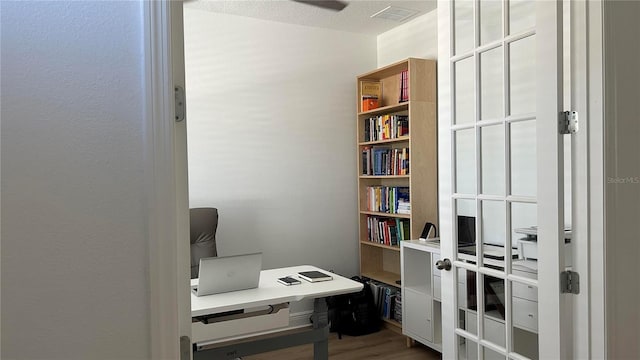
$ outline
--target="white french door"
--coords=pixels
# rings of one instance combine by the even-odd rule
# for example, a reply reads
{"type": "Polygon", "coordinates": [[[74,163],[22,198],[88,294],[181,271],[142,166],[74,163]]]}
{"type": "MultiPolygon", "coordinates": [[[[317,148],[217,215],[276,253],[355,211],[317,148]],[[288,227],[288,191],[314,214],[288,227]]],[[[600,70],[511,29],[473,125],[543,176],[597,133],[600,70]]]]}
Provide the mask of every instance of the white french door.
{"type": "Polygon", "coordinates": [[[449,359],[534,359],[571,358],[572,326],[569,298],[560,292],[560,274],[565,268],[563,139],[558,130],[558,121],[562,106],[562,1],[502,0],[454,0],[438,2],[439,40],[439,133],[441,252],[450,265],[449,271],[442,271],[443,357],[449,359]]]}

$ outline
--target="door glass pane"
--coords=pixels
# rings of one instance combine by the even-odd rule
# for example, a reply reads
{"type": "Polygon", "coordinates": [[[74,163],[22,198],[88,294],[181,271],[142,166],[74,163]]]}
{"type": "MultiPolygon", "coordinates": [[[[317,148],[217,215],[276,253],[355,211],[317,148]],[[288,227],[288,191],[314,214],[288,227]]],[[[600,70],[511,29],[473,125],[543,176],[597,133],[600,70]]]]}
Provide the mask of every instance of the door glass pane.
{"type": "Polygon", "coordinates": [[[503,248],[505,244],[506,232],[506,214],[505,203],[501,201],[482,201],[482,238],[483,244],[489,246],[485,246],[483,252],[489,255],[485,257],[485,264],[500,266],[505,266],[502,260],[504,255],[503,248]]]}
{"type": "Polygon", "coordinates": [[[476,200],[458,199],[456,200],[457,228],[457,237],[458,257],[459,259],[475,261],[475,256],[476,250],[475,246],[476,240],[476,200]]]}
{"type": "Polygon", "coordinates": [[[454,124],[460,124],[471,123],[475,122],[475,116],[474,105],[475,101],[474,78],[474,64],[473,57],[472,57],[454,63],[455,79],[455,103],[454,124]]]}
{"type": "Polygon", "coordinates": [[[485,309],[485,325],[484,338],[491,341],[497,345],[501,346],[505,346],[505,330],[504,326],[505,312],[505,284],[503,279],[487,275],[484,275],[484,293],[485,299],[484,303],[485,309]],[[494,320],[492,322],[487,323],[487,320],[494,320]]]}
{"type": "Polygon", "coordinates": [[[480,29],[481,43],[482,45],[500,39],[502,36],[502,1],[492,0],[480,0],[480,29]]]}
{"type": "Polygon", "coordinates": [[[514,352],[530,359],[538,359],[538,295],[536,287],[518,282],[511,282],[513,295],[512,300],[512,348],[514,352]]]}
{"type": "Polygon", "coordinates": [[[478,359],[478,344],[474,341],[465,338],[461,336],[457,336],[458,352],[458,359],[463,360],[473,360],[478,359]]]}
{"type": "MultiPolygon", "coordinates": [[[[482,285],[482,289],[478,290],[476,286],[471,286],[467,285],[467,292],[468,306],[464,311],[465,330],[475,335],[478,334],[478,325],[482,325],[483,332],[482,336],[483,340],[488,341],[497,346],[504,348],[506,343],[506,331],[504,319],[504,281],[500,279],[484,275],[482,285]],[[478,324],[478,298],[483,297],[484,311],[483,320],[478,324]]],[[[467,284],[471,284],[471,280],[475,281],[475,274],[467,270],[467,284]]]]}
{"type": "Polygon", "coordinates": [[[460,328],[467,331],[477,336],[477,318],[475,315],[477,308],[476,273],[472,271],[458,268],[458,281],[457,285],[458,289],[458,304],[460,328]]]}
{"type": "Polygon", "coordinates": [[[498,195],[505,195],[505,162],[504,129],[503,125],[481,127],[481,147],[482,155],[481,159],[482,191],[483,194],[498,195]]]}
{"type": "Polygon", "coordinates": [[[535,36],[530,36],[523,39],[512,42],[509,46],[509,63],[510,113],[512,115],[532,114],[536,112],[535,73],[536,60],[535,53],[536,44],[535,41],[535,36]]]}
{"type": "Polygon", "coordinates": [[[474,33],[473,10],[473,0],[455,0],[454,5],[454,36],[455,54],[459,54],[471,50],[474,46],[474,33]]]}
{"type": "Polygon", "coordinates": [[[534,120],[511,123],[510,128],[510,144],[511,160],[510,164],[511,168],[511,195],[536,196],[537,190],[537,182],[536,178],[537,174],[536,137],[536,122],[534,120]]]}
{"type": "Polygon", "coordinates": [[[505,297],[505,280],[494,277],[485,275],[483,277],[484,301],[484,310],[483,331],[482,338],[501,348],[506,348],[505,308],[506,310],[505,297]]]}
{"type": "Polygon", "coordinates": [[[511,203],[511,228],[512,244],[517,248],[518,254],[518,258],[513,260],[512,265],[512,273],[520,272],[517,275],[533,279],[537,279],[537,261],[538,257],[537,238],[537,205],[532,203],[511,203]]]}
{"type": "Polygon", "coordinates": [[[509,26],[511,35],[534,28],[536,21],[536,15],[535,0],[509,0],[509,26]]]}
{"type": "Polygon", "coordinates": [[[506,356],[499,353],[489,348],[485,347],[483,347],[483,351],[484,357],[485,360],[502,360],[506,359],[506,356]]]}
{"type": "Polygon", "coordinates": [[[503,117],[503,56],[502,46],[494,49],[481,53],[480,58],[481,73],[480,74],[480,104],[481,120],[499,119],[503,117]]]}
{"type": "Polygon", "coordinates": [[[475,130],[473,127],[472,129],[468,129],[456,131],[455,136],[455,148],[456,154],[455,158],[456,162],[456,193],[472,194],[476,194],[476,173],[475,130]]]}

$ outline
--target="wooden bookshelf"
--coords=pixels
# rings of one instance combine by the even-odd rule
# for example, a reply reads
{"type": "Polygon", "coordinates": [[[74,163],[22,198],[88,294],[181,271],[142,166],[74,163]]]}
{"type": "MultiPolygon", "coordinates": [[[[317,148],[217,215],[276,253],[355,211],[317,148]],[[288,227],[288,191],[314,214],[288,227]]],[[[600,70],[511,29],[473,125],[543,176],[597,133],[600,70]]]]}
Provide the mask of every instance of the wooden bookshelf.
{"type": "MultiPolygon", "coordinates": [[[[437,211],[437,147],[436,62],[432,60],[410,58],[406,60],[357,76],[357,128],[358,164],[359,238],[360,272],[362,276],[399,288],[400,272],[400,258],[399,245],[369,241],[368,218],[373,217],[395,221],[409,221],[409,237],[405,240],[418,239],[426,222],[438,224],[437,211]],[[364,169],[363,150],[376,148],[397,149],[408,148],[409,156],[408,174],[384,175],[365,174],[364,169]],[[368,209],[367,188],[372,186],[409,188],[410,214],[388,213],[368,209]],[[370,117],[393,115],[408,116],[409,135],[404,134],[389,138],[372,140],[365,137],[366,125],[371,133],[370,117]],[[381,81],[382,93],[378,108],[361,112],[362,106],[360,90],[360,81],[381,81]],[[400,102],[401,72],[406,70],[408,74],[408,101],[400,102]]],[[[385,320],[387,324],[401,329],[401,324],[392,320],[385,320]]]]}

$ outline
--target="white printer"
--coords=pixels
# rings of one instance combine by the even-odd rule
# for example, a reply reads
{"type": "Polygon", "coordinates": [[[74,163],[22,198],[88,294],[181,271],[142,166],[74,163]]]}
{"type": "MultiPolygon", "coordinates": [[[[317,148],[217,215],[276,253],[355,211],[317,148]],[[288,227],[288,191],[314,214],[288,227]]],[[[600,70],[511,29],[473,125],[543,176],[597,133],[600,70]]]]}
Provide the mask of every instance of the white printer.
{"type": "MultiPolygon", "coordinates": [[[[538,259],[537,240],[537,233],[538,229],[536,225],[530,227],[514,229],[514,232],[525,236],[519,239],[518,240],[518,253],[520,259],[536,260],[538,259]]],[[[565,246],[565,266],[571,266],[571,239],[572,235],[570,226],[564,229],[565,236],[564,240],[565,246]]]]}

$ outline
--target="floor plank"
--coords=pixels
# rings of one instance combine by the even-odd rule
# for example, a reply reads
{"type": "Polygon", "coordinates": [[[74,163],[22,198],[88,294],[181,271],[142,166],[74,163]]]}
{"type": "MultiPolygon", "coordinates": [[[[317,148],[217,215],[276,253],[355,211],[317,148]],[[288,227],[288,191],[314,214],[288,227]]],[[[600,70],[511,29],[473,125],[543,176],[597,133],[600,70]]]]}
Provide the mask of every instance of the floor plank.
{"type": "MultiPolygon", "coordinates": [[[[330,333],[329,350],[329,358],[332,360],[354,360],[377,359],[412,360],[432,360],[441,359],[440,353],[418,343],[413,347],[407,349],[406,342],[406,337],[390,330],[385,328],[378,332],[373,334],[356,337],[344,336],[340,340],[335,333],[330,333]]],[[[313,360],[313,345],[309,344],[271,352],[250,356],[243,357],[243,360],[269,360],[273,359],[292,360],[313,360]]]]}

